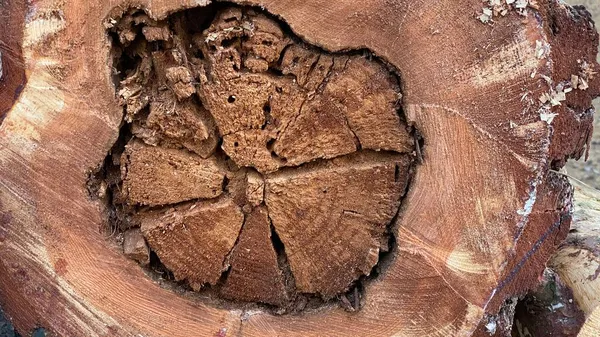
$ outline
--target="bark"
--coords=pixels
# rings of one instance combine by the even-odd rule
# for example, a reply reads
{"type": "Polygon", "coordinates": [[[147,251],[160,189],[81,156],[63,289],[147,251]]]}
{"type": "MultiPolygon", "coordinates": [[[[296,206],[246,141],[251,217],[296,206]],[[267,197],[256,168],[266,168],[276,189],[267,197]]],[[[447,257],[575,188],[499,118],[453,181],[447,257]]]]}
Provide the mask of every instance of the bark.
{"type": "MultiPolygon", "coordinates": [[[[480,1],[356,1],[291,0],[243,1],[244,7],[185,0],[96,3],[40,1],[29,3],[18,1],[0,5],[1,16],[10,18],[0,34],[2,58],[2,98],[12,97],[0,126],[0,303],[21,332],[44,326],[52,334],[74,336],[309,335],[414,336],[467,336],[484,332],[505,301],[536,287],[547,260],[567,234],[571,222],[572,186],[557,171],[568,159],[582,157],[589,142],[593,112],[591,101],[600,88],[595,55],[598,37],[587,13],[552,0],[492,6],[480,1]],[[107,223],[115,237],[106,235],[107,223]]],[[[590,312],[586,329],[593,329],[595,313],[590,312]]]]}

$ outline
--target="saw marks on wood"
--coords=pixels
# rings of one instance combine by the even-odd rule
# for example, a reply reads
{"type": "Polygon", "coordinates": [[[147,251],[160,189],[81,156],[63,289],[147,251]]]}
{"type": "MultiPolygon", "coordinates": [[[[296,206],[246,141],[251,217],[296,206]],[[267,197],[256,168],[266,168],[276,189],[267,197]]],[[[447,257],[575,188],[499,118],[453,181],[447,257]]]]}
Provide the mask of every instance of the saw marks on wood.
{"type": "Polygon", "coordinates": [[[158,23],[139,11],[130,12],[110,28],[117,71],[117,93],[124,110],[125,124],[103,171],[111,197],[114,228],[126,229],[124,253],[140,263],[171,272],[174,280],[210,296],[240,302],[264,303],[289,313],[337,300],[347,307],[347,291],[354,300],[353,311],[361,305],[356,291],[377,266],[383,256],[391,250],[391,228],[408,185],[415,146],[412,131],[400,110],[400,80],[386,65],[367,54],[331,54],[300,41],[271,17],[251,9],[219,6],[212,21],[198,23],[195,16],[180,12],[158,23]]]}

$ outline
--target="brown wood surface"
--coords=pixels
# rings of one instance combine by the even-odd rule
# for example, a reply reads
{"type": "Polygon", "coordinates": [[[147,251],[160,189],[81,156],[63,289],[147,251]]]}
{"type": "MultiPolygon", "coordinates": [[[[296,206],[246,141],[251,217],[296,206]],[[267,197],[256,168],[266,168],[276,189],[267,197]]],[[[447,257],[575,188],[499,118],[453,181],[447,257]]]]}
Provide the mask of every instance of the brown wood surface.
{"type": "MultiPolygon", "coordinates": [[[[397,256],[382,276],[367,287],[361,310],[352,314],[336,307],[298,315],[274,316],[260,311],[226,310],[172,292],[153,282],[102,235],[102,204],[89,198],[86,186],[89,172],[101,162],[117,137],[122,115],[111,76],[110,46],[104,25],[132,5],[144,7],[151,17],[162,18],[175,10],[206,5],[209,1],[119,1],[98,2],[38,0],[27,5],[18,1],[1,7],[13,18],[26,11],[27,24],[16,19],[14,28],[0,32],[0,41],[22,41],[27,84],[0,126],[0,303],[20,331],[29,331],[40,325],[60,336],[215,336],[357,336],[470,336],[487,312],[494,312],[492,301],[522,291],[526,284],[519,284],[507,295],[507,285],[520,274],[541,272],[547,251],[538,247],[525,233],[560,232],[548,221],[568,215],[568,186],[548,179],[548,170],[583,152],[590,133],[588,109],[599,88],[598,77],[590,78],[589,89],[573,91],[561,105],[551,109],[559,114],[550,125],[540,119],[540,97],[550,89],[546,76],[552,81],[552,88],[581,71],[581,60],[596,68],[595,57],[598,36],[584,16],[552,0],[539,0],[526,18],[512,12],[488,26],[476,18],[482,7],[481,0],[399,1],[251,0],[243,3],[259,5],[286,22],[305,41],[331,51],[367,48],[397,68],[401,75],[404,109],[409,121],[424,135],[423,163],[417,169],[397,224],[397,256]],[[552,52],[540,54],[539,45],[549,44],[552,52]],[[533,256],[540,261],[522,269],[533,256]],[[557,197],[566,207],[556,208],[557,197]],[[546,209],[556,213],[542,215],[546,209]]],[[[545,236],[560,241],[560,235],[545,236]]]]}
{"type": "MultiPolygon", "coordinates": [[[[547,268],[541,277],[541,283],[538,287],[528,278],[519,277],[521,283],[528,282],[531,290],[526,296],[514,297],[513,301],[502,303],[502,312],[498,315],[490,316],[481,323],[475,335],[500,337],[521,336],[596,336],[600,334],[600,327],[598,323],[598,310],[600,306],[599,286],[600,282],[600,258],[598,252],[600,245],[600,191],[593,188],[573,178],[569,179],[567,173],[551,172],[557,182],[565,183],[569,182],[574,186],[572,212],[572,221],[567,238],[562,242],[546,264],[547,268]]],[[[547,249],[553,245],[540,244],[538,249],[547,249]]],[[[554,212],[549,211],[549,217],[554,212]]]]}
{"type": "Polygon", "coordinates": [[[552,257],[547,266],[555,271],[560,278],[573,294],[573,299],[585,316],[586,320],[578,335],[582,337],[595,336],[600,335],[600,211],[600,192],[578,181],[570,180],[575,188],[575,204],[574,223],[566,240],[552,257]]]}

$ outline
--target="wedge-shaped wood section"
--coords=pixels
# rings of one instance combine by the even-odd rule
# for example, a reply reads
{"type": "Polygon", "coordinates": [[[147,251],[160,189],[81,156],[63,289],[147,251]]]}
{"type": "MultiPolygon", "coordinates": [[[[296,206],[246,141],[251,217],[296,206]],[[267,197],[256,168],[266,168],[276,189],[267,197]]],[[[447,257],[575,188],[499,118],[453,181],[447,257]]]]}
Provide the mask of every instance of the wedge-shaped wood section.
{"type": "Polygon", "coordinates": [[[278,258],[272,243],[270,223],[265,206],[255,208],[251,214],[247,215],[240,237],[231,257],[231,270],[221,291],[222,295],[233,299],[254,302],[260,302],[274,305],[283,306],[288,299],[282,271],[278,264],[278,258]]]}
{"type": "Polygon", "coordinates": [[[239,235],[244,219],[243,212],[229,199],[223,199],[216,202],[204,202],[184,205],[159,212],[153,212],[147,217],[142,219],[141,229],[152,250],[156,253],[167,268],[172,271],[177,280],[187,280],[193,289],[199,289],[205,284],[216,284],[222,273],[228,266],[227,257],[234,245],[239,235]]]}
{"type": "Polygon", "coordinates": [[[282,240],[299,292],[318,293],[327,299],[345,290],[355,280],[362,275],[368,275],[377,262],[381,251],[387,251],[386,227],[397,213],[401,198],[406,187],[409,160],[406,156],[371,153],[360,153],[294,170],[286,170],[268,176],[266,180],[266,202],[275,230],[282,240]]]}
{"type": "Polygon", "coordinates": [[[320,158],[326,159],[348,154],[356,151],[358,146],[357,141],[354,134],[348,125],[344,114],[325,98],[319,99],[305,103],[298,115],[282,133],[274,145],[274,150],[277,155],[286,159],[290,165],[299,165],[320,158]]]}
{"type": "MultiPolygon", "coordinates": [[[[323,93],[323,101],[334,103],[332,108],[343,113],[347,119],[349,127],[355,134],[362,149],[385,150],[395,151],[403,153],[412,151],[414,145],[404,122],[400,120],[397,111],[400,98],[399,94],[400,90],[397,80],[390,75],[390,71],[381,64],[375,63],[363,57],[349,57],[341,66],[341,70],[334,69],[323,93]]],[[[336,59],[339,64],[342,60],[336,59]]]]}
{"type": "Polygon", "coordinates": [[[206,199],[218,197],[222,192],[222,186],[225,174],[217,164],[214,158],[204,159],[185,150],[159,148],[146,145],[138,141],[128,144],[122,158],[125,163],[126,169],[123,173],[123,188],[128,204],[157,205],[173,204],[194,199],[206,199]]]}

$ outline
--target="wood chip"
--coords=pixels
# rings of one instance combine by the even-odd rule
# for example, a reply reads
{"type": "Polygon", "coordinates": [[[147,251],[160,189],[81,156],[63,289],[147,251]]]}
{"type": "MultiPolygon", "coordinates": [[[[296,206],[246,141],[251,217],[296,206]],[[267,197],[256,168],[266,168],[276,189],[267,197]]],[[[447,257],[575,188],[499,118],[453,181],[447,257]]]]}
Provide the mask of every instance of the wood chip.
{"type": "Polygon", "coordinates": [[[123,251],[125,255],[129,258],[134,260],[143,265],[147,265],[150,261],[150,252],[143,235],[142,236],[141,230],[137,228],[135,229],[131,229],[127,231],[123,234],[123,251]]]}

